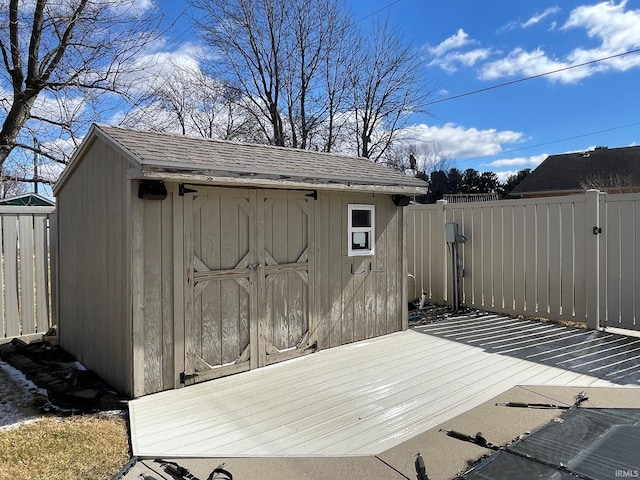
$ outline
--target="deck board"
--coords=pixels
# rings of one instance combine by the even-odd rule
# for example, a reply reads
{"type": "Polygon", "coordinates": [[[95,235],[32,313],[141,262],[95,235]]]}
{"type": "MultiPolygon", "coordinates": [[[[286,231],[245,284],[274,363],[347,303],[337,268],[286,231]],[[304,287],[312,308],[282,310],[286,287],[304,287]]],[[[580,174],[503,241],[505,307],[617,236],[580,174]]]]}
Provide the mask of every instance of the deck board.
{"type": "Polygon", "coordinates": [[[329,456],[368,455],[382,452],[492,398],[516,385],[640,386],[640,361],[636,339],[551,325],[494,316],[450,317],[452,318],[410,330],[326,350],[290,361],[181,389],[146,396],[130,402],[133,454],[142,457],[329,456]],[[503,328],[489,329],[498,324],[503,328]]]}

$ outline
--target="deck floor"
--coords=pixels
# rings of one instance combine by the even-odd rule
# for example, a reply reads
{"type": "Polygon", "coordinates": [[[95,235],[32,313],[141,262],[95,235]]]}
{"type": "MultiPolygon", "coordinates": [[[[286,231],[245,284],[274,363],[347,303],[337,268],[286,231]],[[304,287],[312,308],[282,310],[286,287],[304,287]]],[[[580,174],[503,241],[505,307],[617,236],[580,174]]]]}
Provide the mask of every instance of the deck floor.
{"type": "Polygon", "coordinates": [[[547,385],[583,387],[640,385],[640,339],[490,315],[451,318],[402,332],[326,350],[304,357],[248,372],[188,387],[147,396],[129,402],[133,453],[141,457],[331,456],[368,455],[380,453],[488,400],[516,385],[547,385]]]}

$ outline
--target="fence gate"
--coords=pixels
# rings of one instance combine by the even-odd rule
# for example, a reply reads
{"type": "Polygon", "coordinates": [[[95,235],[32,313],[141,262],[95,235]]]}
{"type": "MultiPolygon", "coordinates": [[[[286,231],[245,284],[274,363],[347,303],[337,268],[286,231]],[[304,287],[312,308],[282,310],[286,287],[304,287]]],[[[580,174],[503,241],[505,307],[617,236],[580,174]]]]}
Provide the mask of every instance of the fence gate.
{"type": "Polygon", "coordinates": [[[618,194],[604,194],[594,189],[580,195],[491,202],[413,206],[408,208],[408,244],[409,270],[417,280],[409,285],[410,291],[416,298],[424,291],[428,300],[437,303],[451,303],[444,224],[454,222],[468,241],[460,247],[463,271],[463,304],[470,307],[503,313],[584,322],[591,328],[612,327],[640,331],[640,209],[640,193],[618,194]]]}
{"type": "Polygon", "coordinates": [[[54,214],[56,207],[10,206],[0,206],[0,237],[1,241],[0,282],[0,340],[32,334],[45,333],[52,324],[51,281],[50,269],[52,256],[50,252],[50,239],[54,239],[55,235],[50,235],[49,228],[50,219],[54,214]]]}

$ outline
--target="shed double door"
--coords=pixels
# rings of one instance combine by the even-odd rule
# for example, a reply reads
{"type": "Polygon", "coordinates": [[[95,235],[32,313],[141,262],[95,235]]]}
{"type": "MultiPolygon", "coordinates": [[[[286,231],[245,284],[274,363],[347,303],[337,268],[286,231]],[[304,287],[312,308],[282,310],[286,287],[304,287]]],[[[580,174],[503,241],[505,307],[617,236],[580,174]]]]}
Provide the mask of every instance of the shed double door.
{"type": "Polygon", "coordinates": [[[187,268],[186,276],[185,323],[185,384],[231,374],[266,365],[313,351],[309,341],[309,268],[312,249],[313,200],[303,192],[256,189],[209,188],[199,187],[185,198],[185,257],[187,268]]]}

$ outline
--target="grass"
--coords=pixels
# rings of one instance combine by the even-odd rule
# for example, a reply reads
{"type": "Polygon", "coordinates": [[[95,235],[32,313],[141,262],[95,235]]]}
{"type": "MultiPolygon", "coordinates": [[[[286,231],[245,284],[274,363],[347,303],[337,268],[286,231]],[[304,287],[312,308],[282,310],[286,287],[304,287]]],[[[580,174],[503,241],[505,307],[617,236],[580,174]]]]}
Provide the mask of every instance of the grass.
{"type": "Polygon", "coordinates": [[[25,424],[13,430],[0,432],[0,480],[18,479],[27,480],[104,480],[112,478],[129,459],[129,447],[126,420],[120,415],[97,414],[65,417],[45,417],[33,423],[25,424]]]}

